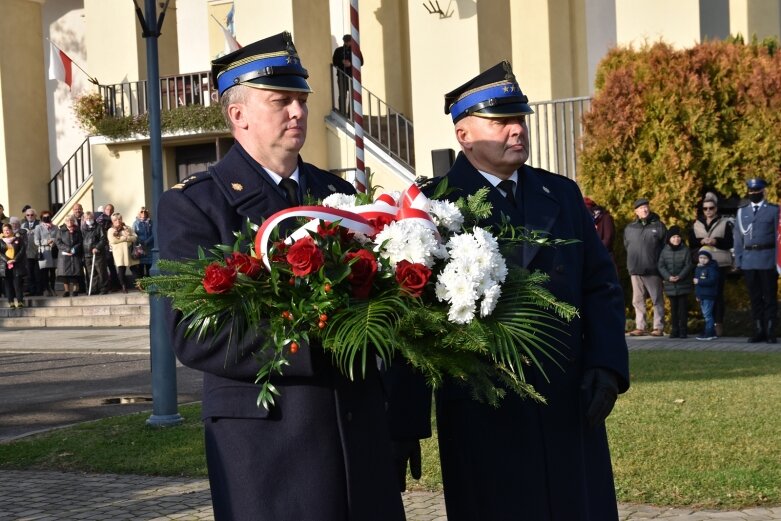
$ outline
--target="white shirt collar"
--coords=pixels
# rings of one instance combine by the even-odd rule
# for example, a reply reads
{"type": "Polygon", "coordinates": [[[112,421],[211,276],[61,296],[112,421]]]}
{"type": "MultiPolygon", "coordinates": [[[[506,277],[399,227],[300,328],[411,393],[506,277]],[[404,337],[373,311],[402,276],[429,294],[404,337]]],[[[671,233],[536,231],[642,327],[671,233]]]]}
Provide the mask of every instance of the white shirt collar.
{"type": "MultiPolygon", "coordinates": [[[[274,182],[278,185],[283,178],[278,174],[272,171],[265,167],[264,169],[270,176],[274,182]]],[[[299,170],[298,165],[293,173],[288,177],[296,181],[300,186],[299,175],[299,170]]]]}
{"type": "MultiPolygon", "coordinates": [[[[494,187],[498,187],[497,186],[502,180],[501,178],[491,173],[480,170],[477,171],[494,187]]],[[[517,190],[519,175],[517,169],[508,179],[513,181],[517,190]]],[[[499,190],[503,192],[500,188],[499,190]]]]}

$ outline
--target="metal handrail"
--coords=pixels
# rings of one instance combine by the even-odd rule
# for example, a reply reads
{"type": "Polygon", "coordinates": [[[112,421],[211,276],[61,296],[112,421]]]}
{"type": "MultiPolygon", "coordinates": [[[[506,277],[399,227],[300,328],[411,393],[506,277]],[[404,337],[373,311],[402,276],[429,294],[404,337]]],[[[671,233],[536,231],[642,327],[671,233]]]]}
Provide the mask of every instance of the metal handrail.
{"type": "Polygon", "coordinates": [[[56,213],[79,189],[92,175],[92,171],[91,152],[89,142],[89,138],[87,138],[67,161],[63,165],[61,169],[52,177],[48,184],[49,206],[52,212],[56,213]]]}
{"type": "MultiPolygon", "coordinates": [[[[363,121],[365,136],[387,153],[402,163],[414,172],[415,167],[413,123],[366,88],[361,86],[362,93],[363,121]]],[[[348,120],[353,121],[351,108],[352,96],[352,86],[351,77],[331,64],[332,74],[331,90],[332,94],[332,110],[340,114],[348,120]]]]}

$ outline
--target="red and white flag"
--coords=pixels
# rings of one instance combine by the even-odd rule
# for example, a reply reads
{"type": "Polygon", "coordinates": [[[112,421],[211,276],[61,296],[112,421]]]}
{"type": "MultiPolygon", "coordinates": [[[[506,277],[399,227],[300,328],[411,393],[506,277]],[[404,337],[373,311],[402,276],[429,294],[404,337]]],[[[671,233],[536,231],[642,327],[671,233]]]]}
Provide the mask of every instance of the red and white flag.
{"type": "Polygon", "coordinates": [[[59,49],[50,41],[50,59],[48,75],[49,79],[55,79],[63,82],[67,84],[70,89],[72,86],[72,61],[64,52],[59,49]]]}
{"type": "Polygon", "coordinates": [[[242,47],[228,29],[220,25],[224,36],[225,42],[225,54],[228,54],[242,48],[242,47]]]}

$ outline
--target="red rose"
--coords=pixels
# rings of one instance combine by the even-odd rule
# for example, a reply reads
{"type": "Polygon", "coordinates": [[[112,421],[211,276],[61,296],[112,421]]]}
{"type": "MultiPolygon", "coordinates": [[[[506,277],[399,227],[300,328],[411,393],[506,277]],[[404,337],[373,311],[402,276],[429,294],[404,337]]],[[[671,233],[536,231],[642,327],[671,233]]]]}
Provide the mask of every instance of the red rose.
{"type": "Polygon", "coordinates": [[[235,269],[231,267],[224,267],[215,262],[207,266],[202,283],[207,293],[214,294],[225,293],[230,291],[234,285],[237,274],[235,269]]]}
{"type": "Polygon", "coordinates": [[[356,252],[350,252],[345,255],[345,261],[349,262],[356,258],[359,259],[351,265],[351,272],[348,278],[351,284],[353,297],[364,299],[368,298],[371,290],[372,284],[377,272],[377,261],[373,254],[368,250],[362,249],[356,252]]]}
{"type": "Polygon", "coordinates": [[[274,253],[271,255],[270,260],[272,262],[285,262],[287,253],[289,246],[282,240],[278,240],[273,245],[274,253]]]}
{"type": "Polygon", "coordinates": [[[420,297],[431,275],[431,270],[422,264],[416,263],[411,263],[405,259],[396,264],[396,280],[399,285],[403,289],[413,297],[420,297]]]}
{"type": "Polygon", "coordinates": [[[348,244],[355,235],[346,228],[342,226],[333,226],[333,222],[323,221],[321,220],[318,225],[317,232],[320,236],[334,236],[338,235],[341,244],[344,245],[348,244]]]}
{"type": "Polygon", "coordinates": [[[260,275],[262,271],[262,266],[260,260],[249,255],[238,252],[233,252],[231,256],[226,259],[227,266],[234,268],[237,272],[242,273],[253,279],[257,279],[260,275]]]}
{"type": "Polygon", "coordinates": [[[308,236],[295,242],[287,251],[286,260],[291,265],[294,276],[303,277],[318,271],[324,265],[324,256],[315,243],[311,236],[308,236]]]}
{"type": "Polygon", "coordinates": [[[384,229],[388,225],[394,222],[395,218],[385,215],[379,215],[379,216],[367,219],[373,227],[375,231],[375,235],[384,229]]]}

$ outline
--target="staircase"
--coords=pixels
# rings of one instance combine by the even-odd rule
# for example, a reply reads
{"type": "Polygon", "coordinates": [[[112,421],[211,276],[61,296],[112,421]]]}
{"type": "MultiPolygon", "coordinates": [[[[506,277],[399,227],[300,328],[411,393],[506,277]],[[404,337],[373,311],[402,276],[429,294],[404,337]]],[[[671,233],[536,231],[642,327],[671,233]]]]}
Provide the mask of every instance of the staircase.
{"type": "Polygon", "coordinates": [[[118,293],[103,295],[68,297],[24,297],[24,308],[10,308],[6,298],[0,304],[0,328],[8,329],[89,327],[149,327],[149,300],[146,294],[135,292],[126,294],[118,293]]]}

